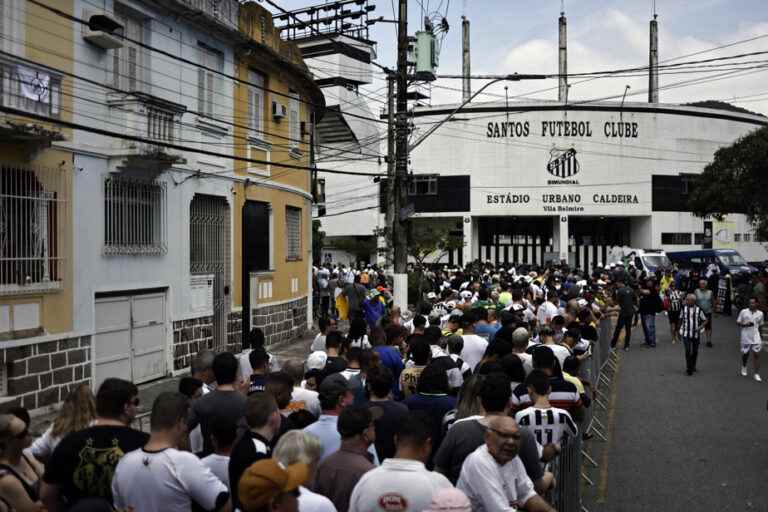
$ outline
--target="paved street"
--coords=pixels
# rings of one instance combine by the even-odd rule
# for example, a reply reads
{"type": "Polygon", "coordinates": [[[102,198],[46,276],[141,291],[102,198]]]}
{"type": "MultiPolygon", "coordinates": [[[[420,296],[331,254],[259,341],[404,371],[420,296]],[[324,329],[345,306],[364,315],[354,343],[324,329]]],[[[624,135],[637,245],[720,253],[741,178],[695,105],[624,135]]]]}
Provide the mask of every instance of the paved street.
{"type": "MultiPolygon", "coordinates": [[[[633,347],[629,354],[622,352],[612,422],[609,416],[609,444],[592,441],[587,450],[603,467],[590,470],[596,486],[585,490],[585,504],[590,511],[618,511],[623,512],[656,510],[671,511],[768,511],[768,382],[758,383],[739,374],[738,332],[733,319],[715,318],[715,348],[702,347],[699,359],[699,372],[691,377],[685,376],[683,348],[680,343],[671,345],[667,319],[660,314],[657,320],[658,348],[651,350],[642,347],[642,330],[633,331],[633,347]]],[[[768,354],[763,352],[767,364],[768,354]]]]}

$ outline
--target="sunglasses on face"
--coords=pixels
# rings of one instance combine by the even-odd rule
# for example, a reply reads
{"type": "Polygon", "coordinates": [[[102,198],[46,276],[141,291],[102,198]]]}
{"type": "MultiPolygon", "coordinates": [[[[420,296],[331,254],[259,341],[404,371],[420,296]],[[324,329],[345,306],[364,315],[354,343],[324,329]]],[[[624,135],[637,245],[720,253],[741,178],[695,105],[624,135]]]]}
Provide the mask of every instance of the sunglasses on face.
{"type": "Polygon", "coordinates": [[[129,401],[129,404],[138,407],[140,403],[140,399],[137,397],[129,401]]]}

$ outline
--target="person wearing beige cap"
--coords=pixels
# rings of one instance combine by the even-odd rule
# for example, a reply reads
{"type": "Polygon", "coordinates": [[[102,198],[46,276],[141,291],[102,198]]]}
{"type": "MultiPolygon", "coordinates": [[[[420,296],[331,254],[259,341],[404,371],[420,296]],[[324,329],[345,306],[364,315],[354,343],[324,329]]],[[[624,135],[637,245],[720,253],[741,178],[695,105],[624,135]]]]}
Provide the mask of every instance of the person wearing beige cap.
{"type": "Polygon", "coordinates": [[[257,461],[248,468],[240,480],[238,490],[242,512],[298,512],[298,505],[299,487],[309,479],[309,468],[304,462],[285,466],[273,458],[257,461]]]}

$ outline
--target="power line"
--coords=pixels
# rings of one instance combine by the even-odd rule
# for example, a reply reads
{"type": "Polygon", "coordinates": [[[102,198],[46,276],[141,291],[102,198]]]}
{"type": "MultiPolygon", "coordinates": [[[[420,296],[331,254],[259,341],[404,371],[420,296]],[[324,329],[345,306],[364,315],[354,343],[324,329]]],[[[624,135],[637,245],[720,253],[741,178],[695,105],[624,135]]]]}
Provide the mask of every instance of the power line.
{"type": "Polygon", "coordinates": [[[168,142],[155,140],[143,137],[119,133],[83,125],[78,123],[53,118],[5,106],[0,106],[0,112],[33,119],[40,121],[110,137],[164,147],[171,149],[221,158],[280,167],[305,171],[315,171],[333,174],[368,176],[383,176],[380,174],[347,171],[341,171],[333,169],[314,168],[290,164],[279,163],[219,153],[202,149],[192,148],[168,142]]]}
{"type": "MultiPolygon", "coordinates": [[[[299,101],[315,108],[319,108],[323,107],[305,99],[268,88],[262,85],[253,83],[228,74],[223,71],[200,64],[158,48],[152,46],[119,33],[112,34],[147,50],[152,51],[169,58],[215,74],[233,81],[239,83],[263,90],[270,93],[290,99],[299,101]]],[[[61,17],[81,24],[85,26],[89,25],[88,21],[82,19],[68,14],[56,8],[48,6],[37,0],[28,0],[29,2],[39,6],[61,17]]],[[[374,118],[369,118],[355,114],[347,113],[350,117],[355,117],[377,123],[386,124],[385,122],[374,118]]],[[[311,77],[307,76],[308,81],[314,83],[311,77]]],[[[243,38],[248,37],[243,34],[243,38]]]]}
{"type": "MultiPolygon", "coordinates": [[[[74,79],[105,89],[122,94],[128,95],[132,94],[131,92],[78,75],[74,73],[45,64],[0,50],[0,54],[37,67],[43,68],[58,74],[68,76],[74,79]]],[[[267,131],[263,130],[255,130],[259,133],[286,140],[307,145],[310,143],[302,140],[289,137],[276,133],[267,131]]],[[[215,121],[219,123],[253,132],[254,129],[250,126],[223,120],[216,117],[215,121]]],[[[357,153],[357,152],[341,149],[331,146],[326,146],[322,144],[315,144],[316,147],[329,149],[335,151],[357,153]]],[[[187,108],[186,113],[204,117],[211,117],[207,115],[187,108]]],[[[80,97],[76,98],[86,101],[97,101],[80,97]]],[[[199,130],[198,126],[186,124],[190,127],[199,130]]],[[[378,153],[370,156],[379,158],[382,155],[378,153]]],[[[279,144],[273,142],[269,144],[280,146],[279,144]]],[[[61,94],[67,94],[63,90],[61,94]]],[[[110,106],[104,103],[101,103],[103,105],[110,106]]],[[[4,38],[0,35],[0,39],[4,38]]],[[[232,137],[236,137],[233,133],[232,137]]]]}

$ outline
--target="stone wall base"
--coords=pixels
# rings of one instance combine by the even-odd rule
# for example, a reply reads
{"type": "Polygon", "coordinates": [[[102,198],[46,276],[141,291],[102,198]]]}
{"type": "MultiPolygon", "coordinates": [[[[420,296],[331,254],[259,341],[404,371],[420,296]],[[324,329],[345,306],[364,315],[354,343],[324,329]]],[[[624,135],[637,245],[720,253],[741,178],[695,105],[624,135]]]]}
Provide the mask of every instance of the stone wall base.
{"type": "Polygon", "coordinates": [[[303,297],[286,303],[261,307],[257,306],[252,310],[251,326],[261,328],[264,332],[267,346],[286,341],[302,336],[307,331],[307,298],[303,297]]]}
{"type": "Polygon", "coordinates": [[[91,379],[91,335],[50,341],[10,348],[0,349],[0,364],[5,366],[7,378],[7,395],[0,406],[0,413],[14,407],[22,406],[31,411],[57,405],[64,400],[69,392],[81,383],[89,383],[91,379]]]}

